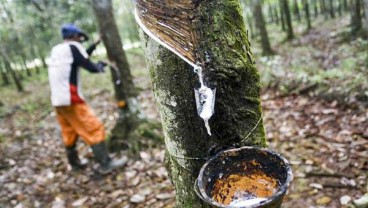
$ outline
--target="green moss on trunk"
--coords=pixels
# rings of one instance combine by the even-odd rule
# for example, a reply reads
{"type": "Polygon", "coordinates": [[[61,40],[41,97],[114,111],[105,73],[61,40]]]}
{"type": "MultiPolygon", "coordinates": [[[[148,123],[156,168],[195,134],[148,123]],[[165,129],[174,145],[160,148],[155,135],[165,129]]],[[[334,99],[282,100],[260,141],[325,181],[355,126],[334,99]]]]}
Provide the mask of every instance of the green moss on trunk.
{"type": "Polygon", "coordinates": [[[144,46],[148,65],[150,69],[154,93],[161,115],[167,152],[166,165],[176,190],[177,207],[206,207],[201,200],[197,198],[193,189],[193,185],[201,167],[209,156],[213,154],[210,150],[228,148],[233,146],[254,145],[266,146],[263,124],[261,120],[260,89],[259,73],[254,64],[253,58],[241,14],[238,0],[209,0],[200,2],[198,9],[197,25],[195,27],[200,37],[198,52],[203,61],[202,65],[204,69],[205,81],[210,87],[216,87],[217,91],[215,109],[215,114],[209,121],[214,136],[208,136],[203,121],[197,114],[193,89],[199,85],[198,79],[192,68],[173,54],[145,35],[141,35],[144,40],[144,46]]]}

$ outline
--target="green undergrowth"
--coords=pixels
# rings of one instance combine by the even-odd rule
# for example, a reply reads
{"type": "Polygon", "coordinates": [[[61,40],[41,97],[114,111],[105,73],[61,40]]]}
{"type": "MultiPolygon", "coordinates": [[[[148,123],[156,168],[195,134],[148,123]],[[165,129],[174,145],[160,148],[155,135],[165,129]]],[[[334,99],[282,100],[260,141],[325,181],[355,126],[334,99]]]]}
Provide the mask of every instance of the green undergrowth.
{"type": "Polygon", "coordinates": [[[269,28],[270,38],[274,50],[277,52],[275,56],[265,57],[261,56],[260,46],[256,42],[252,49],[256,55],[257,64],[261,72],[261,81],[264,90],[273,89],[281,96],[285,96],[291,94],[305,94],[320,97],[324,99],[346,102],[356,100],[368,102],[368,75],[367,71],[368,61],[368,41],[361,38],[353,38],[348,36],[349,28],[347,17],[340,19],[330,20],[322,22],[323,18],[317,20],[318,24],[309,32],[303,31],[303,25],[296,25],[296,38],[288,42],[284,42],[285,33],[281,32],[281,29],[272,24],[269,28]]]}

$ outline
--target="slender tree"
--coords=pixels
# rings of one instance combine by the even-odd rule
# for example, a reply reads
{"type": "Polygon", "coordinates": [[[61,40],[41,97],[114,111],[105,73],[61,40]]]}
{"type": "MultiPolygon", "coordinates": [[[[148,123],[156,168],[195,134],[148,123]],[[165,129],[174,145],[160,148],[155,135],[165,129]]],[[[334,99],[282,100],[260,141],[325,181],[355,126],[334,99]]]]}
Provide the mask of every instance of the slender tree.
{"type": "Polygon", "coordinates": [[[342,0],[339,0],[338,2],[337,11],[340,18],[342,15],[342,8],[343,10],[342,5],[343,4],[342,0]]]}
{"type": "Polygon", "coordinates": [[[345,12],[347,12],[349,10],[348,1],[349,0],[343,0],[343,4],[345,12]]]}
{"type": "Polygon", "coordinates": [[[283,0],[280,0],[279,3],[280,11],[280,15],[281,25],[282,31],[286,31],[286,25],[285,27],[286,23],[285,25],[286,18],[285,15],[286,17],[284,10],[283,4],[283,0]]]}
{"type": "Polygon", "coordinates": [[[301,20],[301,16],[299,8],[298,0],[294,0],[293,3],[294,3],[293,6],[293,12],[298,22],[302,21],[301,20]]]}
{"type": "Polygon", "coordinates": [[[272,23],[274,22],[274,18],[273,9],[271,4],[270,3],[267,7],[268,11],[269,22],[272,23]]]}
{"type": "Polygon", "coordinates": [[[4,86],[9,85],[10,83],[9,79],[7,75],[7,70],[3,63],[4,62],[0,63],[0,69],[2,80],[4,86]]]}
{"type": "Polygon", "coordinates": [[[329,0],[329,10],[330,16],[331,18],[335,18],[335,8],[334,1],[337,1],[335,0],[329,0]]]}
{"type": "Polygon", "coordinates": [[[273,7],[275,18],[275,19],[277,26],[280,22],[280,20],[277,7],[274,3],[273,6],[273,7]]]}
{"type": "Polygon", "coordinates": [[[129,138],[130,134],[139,124],[139,116],[140,112],[136,98],[137,93],[135,88],[127,59],[123,47],[116,23],[114,17],[111,0],[92,0],[92,6],[95,13],[102,37],[102,40],[106,48],[108,58],[112,65],[110,69],[112,75],[112,79],[115,91],[115,95],[119,108],[119,118],[116,125],[112,131],[112,137],[110,140],[110,146],[114,149],[119,149],[126,145],[125,139],[129,138]]]}
{"type": "Polygon", "coordinates": [[[361,5],[361,1],[359,0],[352,0],[351,9],[351,31],[353,35],[356,35],[362,28],[362,22],[361,5]]]}
{"type": "MultiPolygon", "coordinates": [[[[207,207],[195,194],[193,186],[200,169],[208,157],[214,154],[212,150],[244,145],[265,145],[265,137],[263,125],[261,121],[260,90],[259,73],[254,63],[243,20],[239,5],[239,0],[212,0],[210,1],[182,1],[180,7],[193,15],[191,21],[194,25],[190,31],[197,33],[199,41],[195,44],[198,54],[198,59],[202,64],[205,81],[208,86],[217,88],[216,96],[215,113],[209,122],[214,135],[208,136],[202,120],[197,113],[193,90],[198,84],[198,78],[193,72],[193,68],[171,52],[146,36],[142,35],[147,62],[150,72],[153,85],[153,90],[160,110],[165,137],[166,149],[166,166],[176,191],[176,207],[194,207],[198,208],[207,207]]],[[[150,7],[144,15],[149,15],[157,9],[166,9],[173,1],[162,1],[155,7],[150,7]]],[[[166,11],[173,17],[166,21],[174,21],[181,16],[175,7],[176,12],[166,11]]],[[[155,0],[142,0],[138,2],[154,5],[155,0]]]]}
{"type": "Polygon", "coordinates": [[[287,39],[290,40],[294,38],[294,35],[292,22],[291,18],[289,5],[288,0],[281,0],[283,9],[283,12],[285,17],[287,28],[287,39]]]}
{"type": "Polygon", "coordinates": [[[268,37],[268,33],[266,28],[266,24],[264,18],[262,7],[262,2],[258,0],[252,0],[253,16],[254,16],[255,24],[258,30],[261,37],[261,43],[264,56],[265,55],[271,55],[274,53],[271,47],[270,42],[268,37]]]}
{"type": "Polygon", "coordinates": [[[10,74],[13,79],[14,82],[18,91],[19,92],[23,92],[24,90],[22,83],[19,77],[16,72],[12,69],[9,58],[5,51],[2,48],[1,52],[3,57],[3,60],[5,67],[10,74]]]}
{"type": "Polygon", "coordinates": [[[309,4],[308,0],[303,0],[304,8],[305,15],[307,24],[307,30],[310,30],[312,28],[311,23],[310,12],[309,8],[309,4]]]}
{"type": "Polygon", "coordinates": [[[318,8],[318,4],[319,0],[313,0],[314,12],[314,17],[317,18],[319,14],[318,8]]]}
{"type": "Polygon", "coordinates": [[[326,3],[326,0],[320,0],[321,9],[321,13],[323,13],[325,19],[327,20],[328,19],[328,15],[327,11],[328,11],[326,3]]]}
{"type": "Polygon", "coordinates": [[[363,0],[364,2],[364,29],[367,33],[368,31],[368,0],[363,0]]]}

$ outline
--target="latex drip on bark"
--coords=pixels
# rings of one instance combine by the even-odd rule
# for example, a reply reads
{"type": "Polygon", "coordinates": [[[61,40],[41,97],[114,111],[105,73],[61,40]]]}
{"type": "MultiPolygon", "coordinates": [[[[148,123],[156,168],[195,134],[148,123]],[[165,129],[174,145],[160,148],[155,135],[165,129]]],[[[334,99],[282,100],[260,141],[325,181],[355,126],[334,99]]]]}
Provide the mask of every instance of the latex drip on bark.
{"type": "MultiPolygon", "coordinates": [[[[197,39],[195,34],[192,34],[193,31],[187,31],[188,27],[190,30],[192,20],[181,20],[185,22],[180,22],[180,17],[177,17],[179,23],[183,23],[183,28],[178,24],[172,26],[169,22],[165,22],[161,19],[159,19],[154,15],[149,13],[140,3],[140,1],[137,1],[137,7],[134,12],[135,20],[143,31],[151,38],[178,56],[194,68],[194,71],[198,76],[200,84],[200,89],[194,89],[198,115],[204,120],[205,126],[209,135],[211,135],[211,130],[209,124],[209,120],[214,113],[216,89],[212,89],[207,86],[206,85],[203,80],[203,70],[200,64],[196,64],[196,59],[198,59],[198,54],[196,53],[197,39]],[[146,18],[149,21],[143,22],[146,18]],[[137,11],[140,10],[140,13],[137,11]]],[[[153,2],[146,3],[158,10],[163,8],[157,6],[153,2]]]]}

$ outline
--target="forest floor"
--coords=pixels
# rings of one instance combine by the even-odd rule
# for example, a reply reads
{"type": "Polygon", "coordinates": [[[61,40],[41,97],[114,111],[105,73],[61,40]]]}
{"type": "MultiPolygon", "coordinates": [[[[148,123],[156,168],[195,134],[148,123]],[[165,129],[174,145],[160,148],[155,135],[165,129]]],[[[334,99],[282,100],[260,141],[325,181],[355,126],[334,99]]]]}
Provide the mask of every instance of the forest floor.
{"type": "MultiPolygon", "coordinates": [[[[72,172],[68,166],[60,136],[60,130],[53,111],[49,103],[49,93],[46,73],[44,72],[26,82],[27,93],[19,94],[8,88],[1,88],[0,125],[0,207],[50,207],[54,208],[75,207],[174,207],[175,193],[163,166],[164,148],[162,144],[143,149],[139,153],[139,157],[131,157],[126,167],[105,177],[101,177],[92,170],[95,163],[89,149],[83,142],[79,142],[78,148],[83,159],[90,162],[88,169],[82,172],[72,172]]],[[[261,98],[269,147],[285,156],[292,164],[294,179],[282,207],[298,208],[313,207],[344,207],[339,199],[356,199],[367,193],[368,161],[368,116],[367,103],[363,103],[351,96],[341,102],[340,98],[317,96],[319,87],[304,93],[289,89],[286,94],[284,88],[267,85],[261,98]]],[[[297,39],[290,43],[281,43],[283,40],[273,40],[278,44],[274,47],[278,54],[275,58],[257,57],[262,73],[269,66],[277,65],[281,68],[292,68],[298,64],[290,62],[296,59],[301,59],[301,54],[314,64],[323,70],[332,69],[331,65],[340,66],[342,61],[348,58],[356,58],[353,52],[341,53],[336,52],[343,44],[337,40],[336,30],[345,30],[348,23],[335,20],[321,24],[307,33],[300,32],[297,39]],[[311,48],[305,49],[306,45],[311,48]]],[[[109,132],[117,117],[109,75],[88,75],[84,73],[84,95],[109,132]]],[[[148,73],[145,69],[144,60],[140,50],[129,50],[128,55],[137,86],[141,89],[139,99],[144,112],[149,119],[159,121],[159,115],[155,106],[148,73]]],[[[359,44],[352,44],[356,39],[345,43],[359,51],[359,44]]],[[[359,66],[368,71],[363,62],[359,66]]]]}

